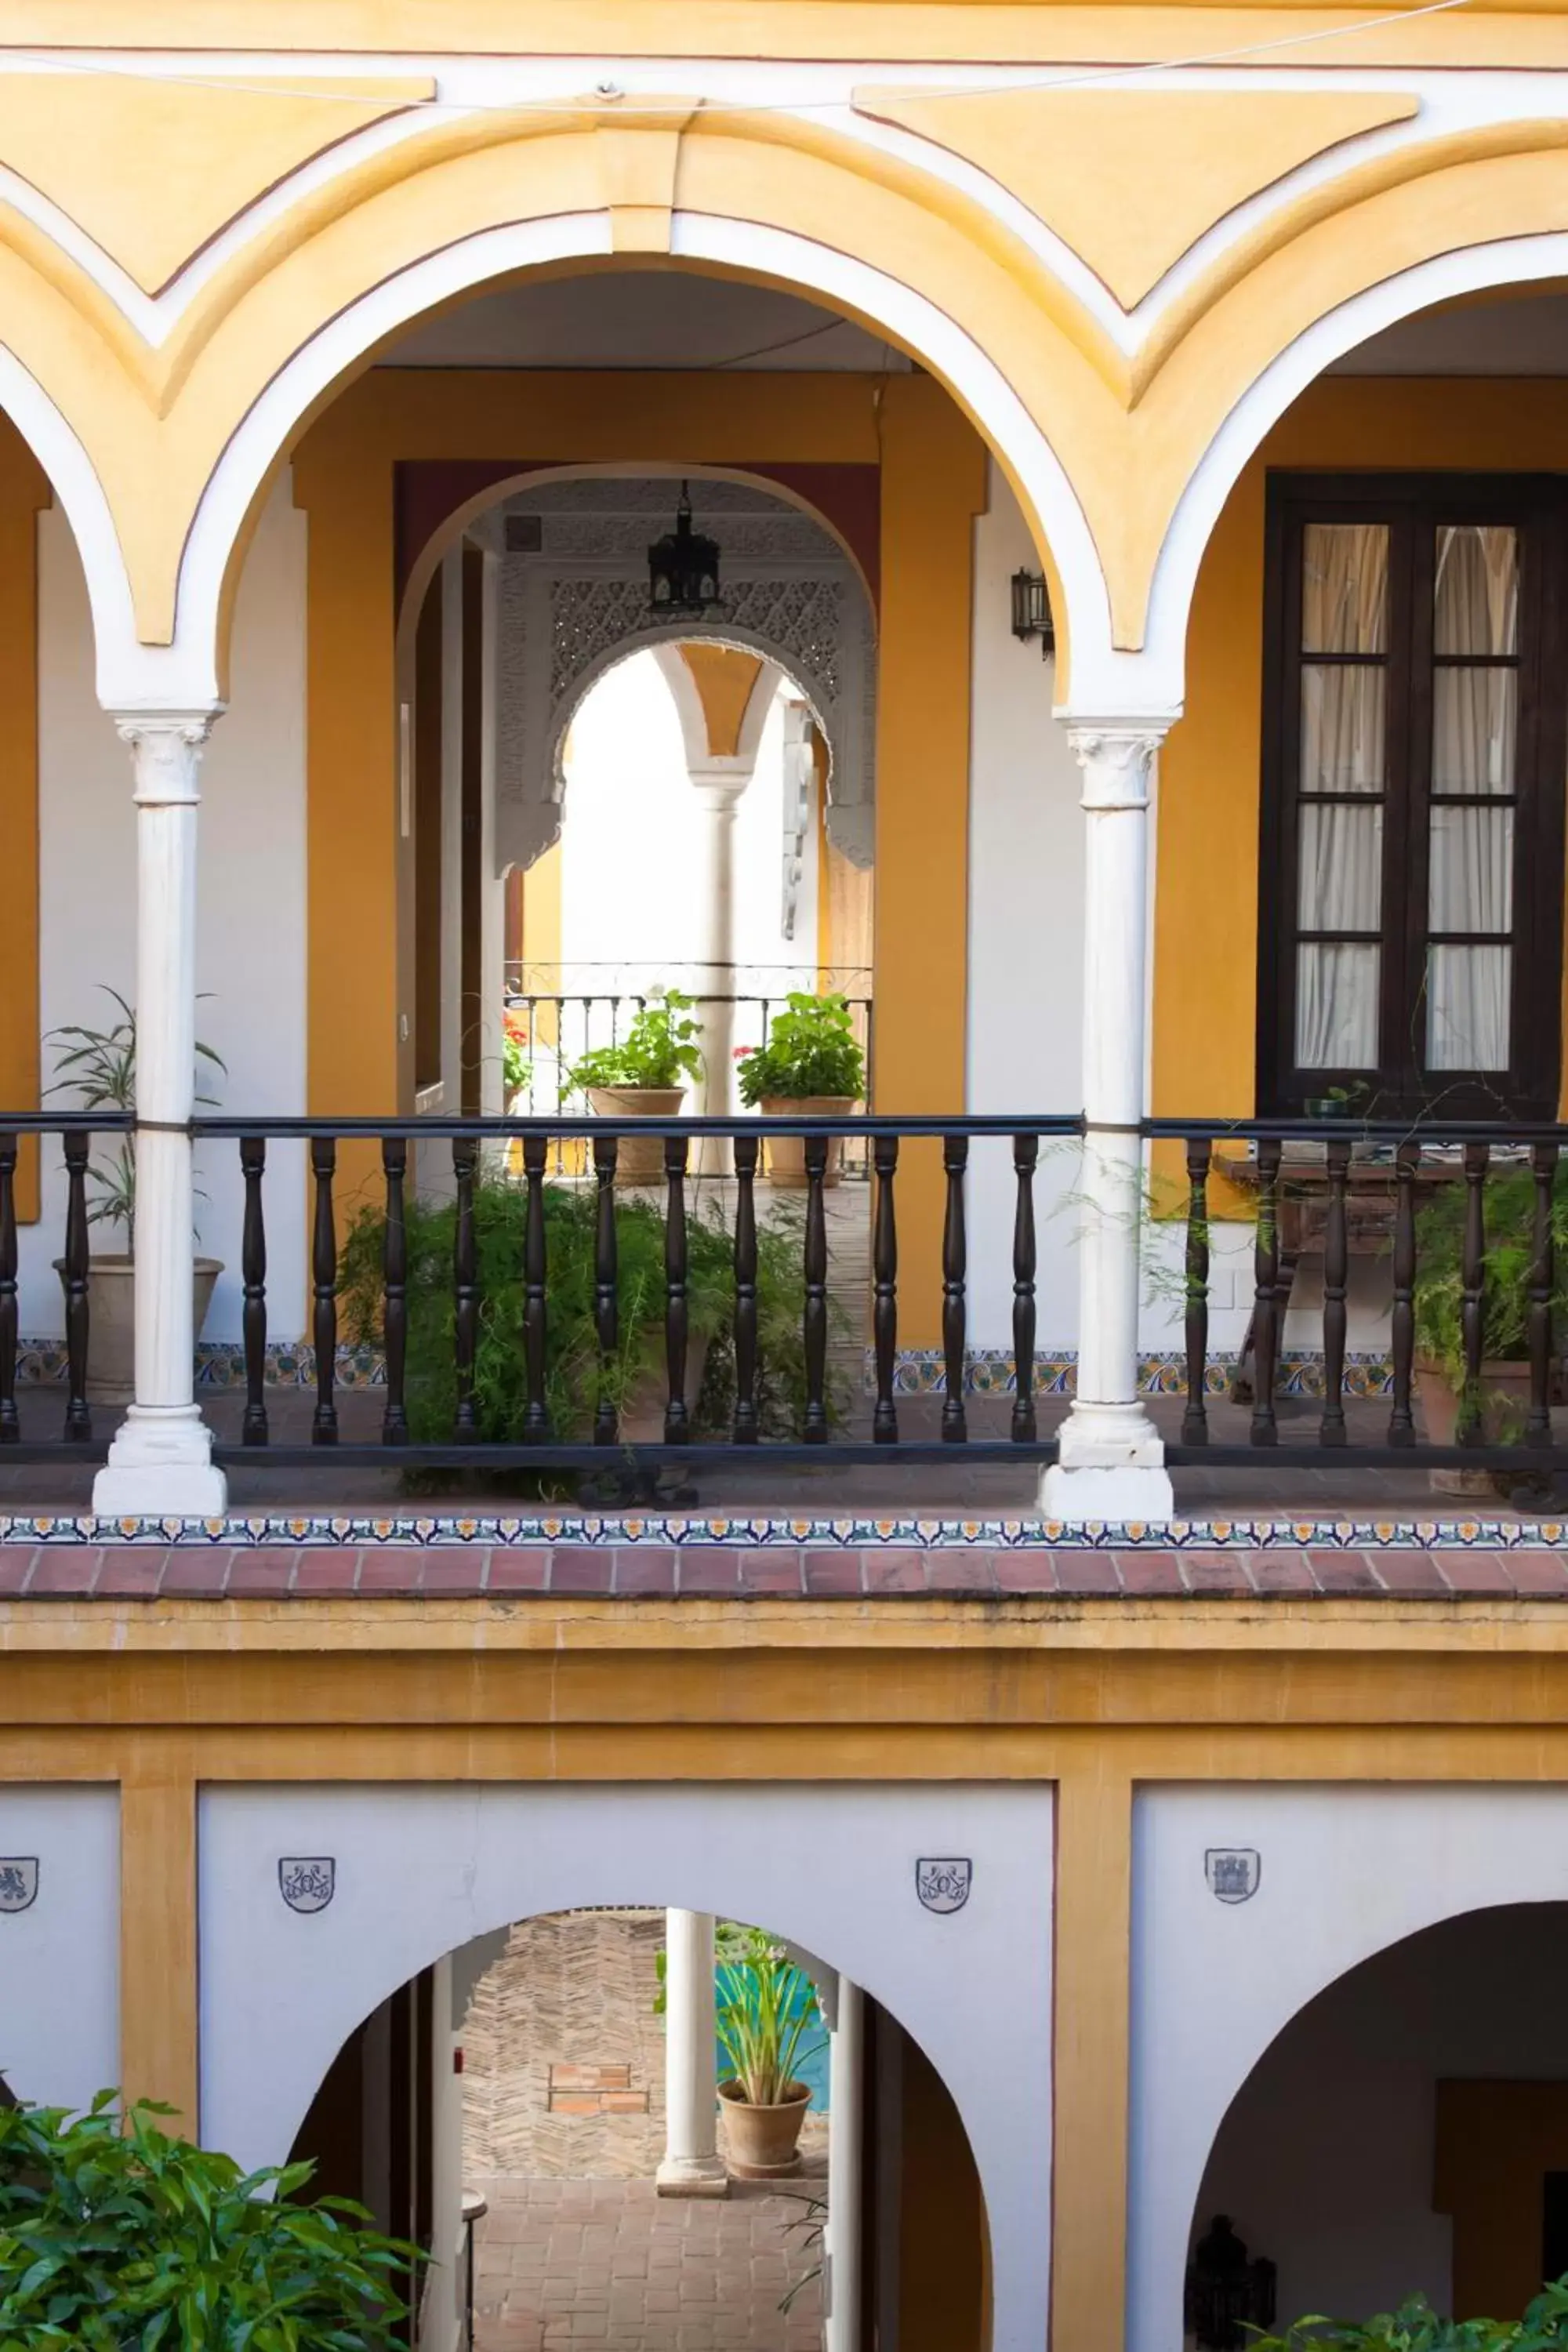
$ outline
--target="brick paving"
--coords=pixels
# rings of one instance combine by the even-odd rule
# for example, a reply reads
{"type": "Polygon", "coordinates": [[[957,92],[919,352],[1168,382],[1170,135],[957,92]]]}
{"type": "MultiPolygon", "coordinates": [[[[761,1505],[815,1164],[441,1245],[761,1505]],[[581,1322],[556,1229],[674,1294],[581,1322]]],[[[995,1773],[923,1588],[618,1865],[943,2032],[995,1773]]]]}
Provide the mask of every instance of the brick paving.
{"type": "Polygon", "coordinates": [[[931,1598],[973,1601],[1279,1599],[1568,1601],[1568,1548],[1554,1527],[1549,1541],[1473,1542],[1435,1528],[1417,1544],[1381,1545],[1363,1522],[1349,1540],[1326,1544],[1318,1530],[1275,1527],[1259,1540],[1216,1529],[1213,1546],[1117,1548],[1033,1542],[1012,1545],[507,1545],[336,1541],[309,1545],[47,1543],[0,1545],[0,1611],[9,1602],[205,1601],[306,1604],[353,1597],[484,1603],[494,1609],[616,1599],[649,1603],[802,1600],[896,1604],[931,1598]]]}
{"type": "Polygon", "coordinates": [[[491,2208],[476,2232],[476,2352],[821,2352],[823,2317],[816,2283],[806,2285],[786,2315],[777,2308],[790,2284],[811,2267],[816,2256],[787,2225],[804,2217],[810,2179],[787,2195],[762,2184],[736,2184],[725,2201],[660,2200],[648,2180],[527,2180],[501,2178],[477,2179],[491,2208]]]}

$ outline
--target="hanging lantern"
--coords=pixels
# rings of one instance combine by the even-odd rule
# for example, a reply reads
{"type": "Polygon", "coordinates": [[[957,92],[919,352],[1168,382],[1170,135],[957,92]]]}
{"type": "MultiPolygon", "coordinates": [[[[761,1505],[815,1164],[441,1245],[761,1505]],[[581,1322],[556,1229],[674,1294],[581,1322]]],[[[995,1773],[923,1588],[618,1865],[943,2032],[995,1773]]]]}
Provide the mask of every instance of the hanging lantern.
{"type": "Polygon", "coordinates": [[[1229,2217],[1219,2214],[1195,2247],[1185,2277],[1184,2309],[1185,2328],[1201,2352],[1243,2352],[1249,2336],[1273,2327],[1276,2306],[1276,2271],[1272,2261],[1249,2258],[1247,2247],[1237,2235],[1229,2217]]]}
{"type": "Polygon", "coordinates": [[[719,574],[720,551],[717,541],[694,530],[687,484],[683,482],[674,530],[651,544],[647,551],[650,578],[649,611],[657,617],[700,616],[720,603],[719,574]]]}

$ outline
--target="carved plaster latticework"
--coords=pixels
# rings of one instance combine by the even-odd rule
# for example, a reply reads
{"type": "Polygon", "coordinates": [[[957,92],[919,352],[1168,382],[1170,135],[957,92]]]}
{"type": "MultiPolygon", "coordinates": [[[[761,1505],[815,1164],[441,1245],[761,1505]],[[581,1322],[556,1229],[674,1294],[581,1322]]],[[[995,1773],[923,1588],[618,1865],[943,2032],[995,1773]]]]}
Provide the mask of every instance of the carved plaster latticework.
{"type": "Polygon", "coordinates": [[[758,654],[779,667],[803,693],[827,744],[829,758],[827,830],[837,847],[858,866],[869,866],[874,848],[875,642],[868,598],[858,571],[835,541],[812,518],[748,485],[703,480],[696,502],[721,545],[722,604],[700,620],[658,621],[647,609],[647,545],[675,494],[668,479],[593,479],[540,486],[510,501],[508,514],[528,518],[527,549],[503,552],[500,562],[497,687],[497,853],[500,867],[531,865],[560,835],[564,746],[574,713],[599,676],[639,648],[684,640],[717,642],[758,654]]]}

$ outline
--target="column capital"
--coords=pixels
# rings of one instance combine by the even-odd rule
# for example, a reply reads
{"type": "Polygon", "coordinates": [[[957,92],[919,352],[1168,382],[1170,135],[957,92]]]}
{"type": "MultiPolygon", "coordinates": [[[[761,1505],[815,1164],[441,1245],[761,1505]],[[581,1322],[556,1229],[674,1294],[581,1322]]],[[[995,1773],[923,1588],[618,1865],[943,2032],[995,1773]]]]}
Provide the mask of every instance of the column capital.
{"type": "Polygon", "coordinates": [[[738,759],[707,763],[689,763],[688,773],[690,788],[710,806],[723,810],[733,810],[753,779],[756,761],[738,759]]]}
{"type": "Polygon", "coordinates": [[[161,712],[110,712],[117,733],[132,751],[135,801],[142,805],[178,805],[199,802],[198,771],[202,752],[220,709],[161,712]]]}
{"type": "Polygon", "coordinates": [[[1082,719],[1066,721],[1069,743],[1084,774],[1083,807],[1089,812],[1145,808],[1148,802],[1149,779],[1152,761],[1165,738],[1170,722],[1152,719],[1082,719]]]}

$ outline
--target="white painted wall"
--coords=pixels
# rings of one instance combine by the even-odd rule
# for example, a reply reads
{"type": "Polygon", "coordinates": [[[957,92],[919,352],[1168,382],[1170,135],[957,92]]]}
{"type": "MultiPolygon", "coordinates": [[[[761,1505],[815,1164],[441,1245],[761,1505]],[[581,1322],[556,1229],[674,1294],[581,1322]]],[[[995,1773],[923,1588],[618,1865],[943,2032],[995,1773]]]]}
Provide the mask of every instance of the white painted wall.
{"type": "Polygon", "coordinates": [[[1451,2308],[1451,2221],[1433,2210],[1436,2083],[1441,2079],[1545,2080],[1568,2078],[1568,1905],[1473,1912],[1382,1953],[1340,1980],[1289,2024],[1237,2096],[1211,2156],[1196,2209],[1202,2226],[1217,2211],[1229,2212],[1250,2249],[1277,2262],[1281,2321],[1314,2311],[1359,2317],[1391,2307],[1418,2289],[1441,2311],[1451,2308]]]}
{"type": "MultiPolygon", "coordinates": [[[[1236,2095],[1274,2038],[1312,1998],[1358,1963],[1426,1926],[1490,1905],[1568,1900],[1568,1788],[1266,1787],[1217,1784],[1142,1790],[1134,1807],[1128,2282],[1128,2352],[1177,2352],[1182,2334],[1182,2283],[1194,2205],[1215,2137],[1236,2095]],[[1253,1846],[1263,1859],[1258,1892],[1239,1906],[1218,1902],[1205,1882],[1205,1852],[1214,1846],[1253,1846]]],[[[1341,2284],[1357,2286],[1349,2246],[1341,2284]]],[[[1358,2101],[1353,2135],[1364,2134],[1358,2101]]]]}
{"type": "Polygon", "coordinates": [[[952,2095],[968,2130],[987,2201],[993,2254],[994,2352],[1039,2352],[1046,2330],[1049,2266],[1052,1796],[1048,1789],[947,1785],[824,1786],[209,1787],[201,1795],[200,1971],[203,2136],[250,2166],[286,2153],[321,2078],[348,2034],[401,1980],[478,1935],[521,1917],[593,1904],[671,1905],[754,1920],[805,1944],[860,1983],[917,2037],[952,2095]],[[281,1902],[276,1864],[281,1854],[333,1854],[337,1897],[325,1912],[301,1917],[281,1902]],[[960,1913],[936,1916],[918,1904],[914,1865],[921,1855],[971,1856],[974,1890],[960,1913]]]}
{"type": "Polygon", "coordinates": [[[119,2084],[120,1829],[118,1790],[108,1786],[10,1786],[0,1792],[0,1855],[37,1858],[38,1868],[37,1895],[28,1910],[0,1914],[0,2073],[19,2099],[81,2108],[100,2090],[119,2084]]]}
{"type": "MultiPolygon", "coordinates": [[[[228,1075],[203,1087],[232,1111],[298,1113],[305,1108],[305,656],[306,517],[294,509],[286,474],[266,506],[241,576],[235,617],[229,712],[216,724],[203,763],[198,921],[198,1034],[223,1055],[228,1075]]],[[[44,1031],[75,1022],[102,1029],[116,1016],[99,983],[134,995],[135,824],[130,756],[96,700],[90,623],[81,567],[67,520],[57,508],[38,517],[41,1015],[44,1031]]],[[[300,1335],[305,1298],[305,1175],[298,1147],[270,1147],[267,1189],[270,1334],[282,1340],[300,1335]]],[[[205,1329],[208,1339],[237,1339],[240,1328],[239,1237],[243,1199],[237,1145],[224,1143],[198,1151],[198,1229],[204,1251],[226,1262],[205,1329]]],[[[58,1336],[64,1328],[59,1284],[51,1264],[63,1244],[64,1177],[57,1147],[47,1150],[43,1220],[21,1234],[20,1326],[26,1336],[58,1336]]],[[[113,1249],[124,1242],[95,1228],[95,1245],[113,1249]]],[[[42,1077],[51,1080],[54,1056],[46,1045],[42,1077]]]]}
{"type": "MultiPolygon", "coordinates": [[[[1038,570],[1038,560],[1017,501],[993,458],[989,509],[975,526],[968,900],[967,1107],[974,1113],[1076,1112],[1081,1108],[1081,991],[1084,825],[1078,764],[1052,712],[1056,665],[1010,634],[1011,574],[1019,568],[1038,570]]],[[[969,1198],[971,1344],[1005,1348],[1011,1343],[1012,1269],[1009,1241],[1016,1196],[1009,1144],[983,1142],[972,1148],[969,1198]]],[[[1077,1266],[1072,1237],[1079,1160],[1076,1145],[1043,1143],[1036,1188],[1038,1341],[1041,1350],[1076,1345],[1077,1266]]]]}

